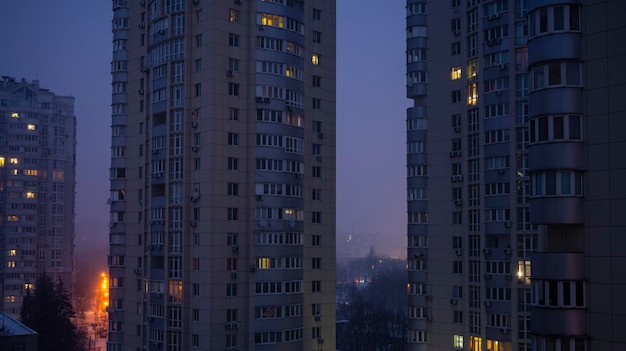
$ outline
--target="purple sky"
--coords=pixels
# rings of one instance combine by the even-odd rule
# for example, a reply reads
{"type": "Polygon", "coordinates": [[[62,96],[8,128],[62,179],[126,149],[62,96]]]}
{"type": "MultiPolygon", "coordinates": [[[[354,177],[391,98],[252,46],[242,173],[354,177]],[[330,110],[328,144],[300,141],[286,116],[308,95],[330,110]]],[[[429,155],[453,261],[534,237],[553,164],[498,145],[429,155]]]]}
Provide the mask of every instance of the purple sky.
{"type": "MultiPolygon", "coordinates": [[[[337,134],[337,235],[340,240],[350,233],[357,237],[378,237],[377,251],[399,256],[404,253],[406,228],[405,157],[405,110],[410,102],[405,97],[404,58],[405,18],[404,1],[371,1],[337,0],[337,33],[337,134]]],[[[107,208],[110,129],[110,113],[111,7],[111,2],[104,0],[0,1],[0,74],[30,80],[39,78],[41,86],[61,95],[75,96],[75,113],[78,119],[76,231],[77,250],[101,245],[102,259],[105,263],[109,213],[107,208]]]]}

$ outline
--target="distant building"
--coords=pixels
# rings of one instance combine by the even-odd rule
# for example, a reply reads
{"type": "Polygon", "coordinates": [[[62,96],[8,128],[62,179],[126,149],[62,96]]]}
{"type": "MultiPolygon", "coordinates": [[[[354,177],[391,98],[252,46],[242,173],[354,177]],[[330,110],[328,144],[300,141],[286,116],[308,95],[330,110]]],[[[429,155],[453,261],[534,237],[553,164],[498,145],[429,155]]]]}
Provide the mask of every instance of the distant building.
{"type": "Polygon", "coordinates": [[[5,351],[37,351],[38,347],[38,333],[10,316],[10,315],[0,311],[0,350],[5,351]]]}
{"type": "Polygon", "coordinates": [[[335,344],[335,201],[336,165],[335,76],[335,0],[167,0],[113,0],[111,189],[110,256],[110,291],[108,351],[135,350],[259,350],[334,350],[335,344]]]}
{"type": "Polygon", "coordinates": [[[626,282],[621,271],[626,260],[626,188],[623,181],[626,174],[626,98],[626,76],[620,66],[626,58],[624,43],[626,24],[618,14],[626,12],[625,0],[572,1],[550,0],[461,0],[441,1],[407,0],[407,96],[415,103],[407,111],[409,350],[565,351],[626,350],[626,304],[621,300],[626,282]]]}
{"type": "Polygon", "coordinates": [[[30,82],[4,76],[0,82],[0,219],[0,280],[3,311],[17,317],[25,290],[32,287],[38,275],[45,273],[55,281],[62,280],[68,291],[72,291],[73,279],[74,218],[76,147],[76,118],[74,114],[74,97],[58,96],[46,89],[41,88],[36,80],[30,82]]]}

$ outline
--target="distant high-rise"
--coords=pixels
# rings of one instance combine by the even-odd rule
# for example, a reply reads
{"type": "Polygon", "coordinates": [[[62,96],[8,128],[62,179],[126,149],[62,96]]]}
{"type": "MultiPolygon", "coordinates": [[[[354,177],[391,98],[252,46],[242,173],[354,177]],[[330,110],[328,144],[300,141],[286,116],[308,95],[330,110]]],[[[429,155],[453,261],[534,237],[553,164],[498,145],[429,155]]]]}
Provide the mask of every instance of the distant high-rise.
{"type": "Polygon", "coordinates": [[[109,351],[134,350],[335,350],[335,0],[264,0],[205,0],[137,1],[113,0],[112,122],[111,181],[109,351]]]}
{"type": "Polygon", "coordinates": [[[3,311],[13,316],[18,316],[26,290],[33,287],[37,276],[44,273],[57,282],[62,280],[67,291],[72,291],[73,280],[74,217],[76,149],[76,118],[74,114],[74,97],[58,96],[46,89],[41,88],[36,80],[29,82],[4,76],[0,82],[0,270],[0,281],[3,311]]]}
{"type": "Polygon", "coordinates": [[[626,57],[623,41],[626,25],[617,14],[626,12],[626,2],[618,0],[581,1],[535,0],[463,0],[439,1],[407,0],[407,96],[415,102],[407,112],[407,148],[409,309],[409,350],[427,350],[553,351],[618,350],[626,348],[622,331],[626,326],[626,305],[620,298],[626,283],[619,271],[626,259],[625,223],[626,189],[621,180],[626,172],[626,136],[621,131],[626,125],[625,114],[626,75],[618,68],[626,57]]]}

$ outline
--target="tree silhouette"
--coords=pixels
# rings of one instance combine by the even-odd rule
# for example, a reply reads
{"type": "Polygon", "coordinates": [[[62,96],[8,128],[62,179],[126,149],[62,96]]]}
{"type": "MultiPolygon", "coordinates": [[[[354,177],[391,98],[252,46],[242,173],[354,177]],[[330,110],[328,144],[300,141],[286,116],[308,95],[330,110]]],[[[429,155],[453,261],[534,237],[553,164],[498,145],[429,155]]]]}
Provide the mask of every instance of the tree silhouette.
{"type": "Polygon", "coordinates": [[[39,334],[38,351],[77,351],[84,350],[84,333],[78,330],[73,320],[76,314],[72,305],[70,296],[61,282],[55,284],[47,275],[42,275],[36,280],[34,291],[28,290],[22,304],[20,312],[21,322],[36,331],[39,334]]]}
{"type": "Polygon", "coordinates": [[[342,322],[337,332],[337,349],[356,351],[401,351],[405,349],[407,323],[406,312],[406,273],[403,260],[393,260],[377,258],[370,255],[370,257],[355,260],[349,263],[352,268],[361,267],[361,269],[354,269],[354,272],[372,272],[373,265],[386,261],[388,266],[382,269],[378,268],[372,278],[372,282],[363,287],[353,285],[344,286],[344,301],[338,305],[337,316],[342,322]]]}

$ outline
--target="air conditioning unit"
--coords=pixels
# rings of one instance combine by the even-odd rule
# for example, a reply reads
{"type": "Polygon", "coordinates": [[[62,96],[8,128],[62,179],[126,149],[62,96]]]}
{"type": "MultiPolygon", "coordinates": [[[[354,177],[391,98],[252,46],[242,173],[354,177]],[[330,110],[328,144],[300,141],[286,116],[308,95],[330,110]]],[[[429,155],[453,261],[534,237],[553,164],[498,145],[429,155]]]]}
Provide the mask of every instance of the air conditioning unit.
{"type": "Polygon", "coordinates": [[[455,157],[456,155],[457,154],[453,151],[452,150],[449,154],[450,157],[455,157]]]}
{"type": "Polygon", "coordinates": [[[145,28],[145,22],[140,22],[138,26],[140,28],[145,28]]]}
{"type": "Polygon", "coordinates": [[[138,275],[142,274],[142,270],[139,268],[137,268],[133,270],[134,274],[138,275]]]}
{"type": "Polygon", "coordinates": [[[194,220],[190,222],[190,226],[195,228],[197,225],[197,221],[194,220]]]}
{"type": "Polygon", "coordinates": [[[323,139],[324,138],[324,134],[320,132],[319,134],[318,132],[318,137],[319,139],[323,139]]]}
{"type": "Polygon", "coordinates": [[[454,35],[457,36],[458,36],[462,33],[458,30],[456,30],[455,32],[454,30],[454,35]]]}
{"type": "Polygon", "coordinates": [[[317,161],[322,161],[322,157],[319,155],[317,155],[316,159],[317,157],[317,161]]]}
{"type": "Polygon", "coordinates": [[[498,174],[503,175],[505,173],[505,169],[501,169],[503,168],[499,169],[498,170],[498,174]]]}
{"type": "Polygon", "coordinates": [[[264,99],[264,103],[270,103],[270,98],[266,97],[264,99]]]}
{"type": "Polygon", "coordinates": [[[197,128],[198,126],[198,121],[194,121],[196,120],[192,121],[192,128],[197,128]]]}
{"type": "Polygon", "coordinates": [[[488,300],[484,301],[485,308],[486,307],[491,307],[492,303],[492,301],[488,300]]]}
{"type": "Polygon", "coordinates": [[[256,272],[257,269],[255,265],[251,265],[250,268],[250,272],[256,272]]]}
{"type": "Polygon", "coordinates": [[[511,248],[505,248],[504,252],[506,256],[507,255],[511,255],[512,251],[511,248]]]}
{"type": "Polygon", "coordinates": [[[509,333],[509,329],[503,328],[499,330],[501,331],[500,332],[503,334],[507,334],[509,333]]]}
{"type": "Polygon", "coordinates": [[[460,132],[461,132],[462,129],[461,126],[457,126],[454,128],[455,132],[459,133],[460,132]]]}
{"type": "Polygon", "coordinates": [[[503,70],[506,69],[506,64],[502,64],[504,63],[500,64],[499,63],[498,68],[499,70],[503,70]]]}
{"type": "Polygon", "coordinates": [[[138,92],[141,96],[142,95],[144,94],[144,90],[143,89],[139,89],[138,92]]]}
{"type": "Polygon", "coordinates": [[[199,151],[199,147],[197,146],[192,146],[192,148],[191,148],[193,152],[197,152],[199,151]]]}
{"type": "Polygon", "coordinates": [[[487,248],[486,247],[483,251],[484,255],[488,255],[491,254],[491,249],[487,248]]]}
{"type": "Polygon", "coordinates": [[[426,318],[428,322],[432,322],[433,319],[432,316],[429,316],[426,318]]]}
{"type": "Polygon", "coordinates": [[[454,298],[450,300],[450,304],[455,305],[459,304],[458,303],[458,299],[454,298]]]}
{"type": "Polygon", "coordinates": [[[456,206],[461,206],[462,204],[462,200],[458,199],[454,201],[454,202],[456,206]]]}
{"type": "Polygon", "coordinates": [[[264,31],[265,27],[264,25],[260,25],[259,24],[258,29],[262,31],[263,29],[264,31]]]}
{"type": "Polygon", "coordinates": [[[456,249],[455,252],[456,256],[462,256],[462,250],[460,249],[456,249]]]}
{"type": "Polygon", "coordinates": [[[158,149],[152,149],[152,154],[157,154],[158,153],[158,149]]]}
{"type": "Polygon", "coordinates": [[[511,227],[511,223],[510,221],[506,221],[505,220],[504,225],[506,228],[510,228],[511,227]]]}
{"type": "Polygon", "coordinates": [[[235,254],[239,253],[239,247],[237,246],[232,246],[232,252],[235,254]]]}
{"type": "Polygon", "coordinates": [[[323,344],[324,343],[324,339],[322,338],[318,338],[317,341],[318,339],[318,344],[323,344]]]}
{"type": "Polygon", "coordinates": [[[321,316],[318,314],[316,314],[315,317],[315,321],[320,321],[321,320],[321,316]]]}
{"type": "Polygon", "coordinates": [[[500,96],[502,95],[502,90],[496,90],[495,93],[495,95],[500,96]]]}
{"type": "Polygon", "coordinates": [[[165,30],[162,29],[157,32],[161,35],[164,35],[165,34],[165,30]]]}
{"type": "Polygon", "coordinates": [[[233,76],[233,72],[232,70],[228,70],[227,69],[226,74],[228,77],[232,77],[233,76]]]}
{"type": "Polygon", "coordinates": [[[261,195],[257,195],[256,197],[256,201],[263,201],[263,196],[261,195]]]}
{"type": "Polygon", "coordinates": [[[263,103],[264,99],[263,101],[263,97],[257,97],[256,100],[257,103],[263,103]]]}
{"type": "Polygon", "coordinates": [[[236,279],[238,277],[238,273],[236,272],[231,272],[231,277],[232,279],[236,279]]]}

